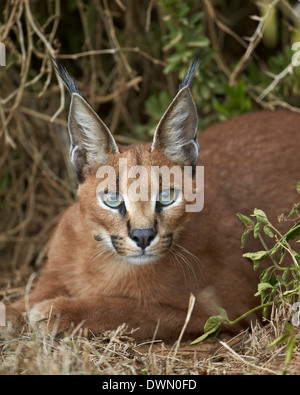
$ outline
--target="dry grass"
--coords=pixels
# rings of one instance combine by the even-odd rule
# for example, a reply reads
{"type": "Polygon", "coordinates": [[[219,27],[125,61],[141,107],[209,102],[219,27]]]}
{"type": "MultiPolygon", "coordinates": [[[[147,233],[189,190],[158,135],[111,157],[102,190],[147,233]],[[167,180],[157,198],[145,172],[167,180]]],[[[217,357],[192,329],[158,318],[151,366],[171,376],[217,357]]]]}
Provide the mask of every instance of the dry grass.
{"type": "Polygon", "coordinates": [[[235,339],[209,340],[199,345],[191,346],[187,343],[183,343],[174,356],[174,345],[167,345],[160,342],[137,344],[122,327],[88,340],[80,336],[72,336],[61,339],[55,339],[51,337],[40,337],[36,332],[16,338],[0,340],[0,374],[35,375],[50,375],[54,374],[67,375],[92,375],[96,374],[119,375],[234,375],[280,375],[284,373],[298,374],[300,366],[300,347],[295,349],[292,361],[287,369],[285,365],[285,350],[284,346],[269,349],[265,348],[274,338],[274,332],[272,327],[263,328],[256,326],[251,333],[245,332],[235,339]]]}
{"type": "MultiPolygon", "coordinates": [[[[25,327],[22,335],[16,338],[0,333],[0,374],[34,375],[161,375],[267,375],[298,374],[300,369],[300,344],[295,345],[291,362],[286,367],[286,342],[270,348],[269,344],[286,332],[285,324],[290,321],[293,313],[289,306],[282,306],[278,309],[273,309],[270,322],[263,326],[258,323],[254,326],[234,337],[223,335],[192,346],[187,342],[181,342],[179,337],[178,341],[173,344],[166,344],[156,339],[139,343],[135,341],[124,325],[113,331],[106,332],[88,339],[82,335],[80,328],[75,328],[72,334],[67,336],[58,338],[50,335],[42,336],[37,332],[33,332],[29,326],[25,327]]],[[[32,284],[32,277],[26,287],[7,288],[0,293],[4,300],[9,300],[22,292],[28,292],[32,284]]],[[[300,328],[294,328],[297,336],[300,337],[300,328]]]]}

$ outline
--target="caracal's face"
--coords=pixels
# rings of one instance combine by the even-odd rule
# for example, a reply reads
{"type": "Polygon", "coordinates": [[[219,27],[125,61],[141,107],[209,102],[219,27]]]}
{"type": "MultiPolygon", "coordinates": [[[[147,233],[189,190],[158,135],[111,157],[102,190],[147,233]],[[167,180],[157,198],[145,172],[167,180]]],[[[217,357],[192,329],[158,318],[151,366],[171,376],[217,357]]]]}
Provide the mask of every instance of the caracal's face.
{"type": "Polygon", "coordinates": [[[106,166],[100,166],[97,171],[91,172],[79,189],[79,195],[81,210],[91,231],[87,237],[94,237],[98,245],[99,251],[108,252],[113,256],[132,264],[143,265],[157,260],[168,253],[175,243],[180,232],[184,227],[189,216],[186,212],[186,203],[182,189],[182,169],[170,161],[159,152],[151,153],[148,146],[134,146],[119,154],[111,156],[106,166]],[[166,170],[173,167],[173,173],[162,172],[157,176],[157,168],[162,169],[163,165],[166,170]]]}
{"type": "MultiPolygon", "coordinates": [[[[199,64],[202,50],[200,50],[192,62],[184,79],[180,85],[179,90],[162,117],[157,126],[151,147],[135,146],[126,149],[119,147],[109,129],[83,97],[64,67],[55,60],[54,64],[56,71],[63,81],[71,94],[71,101],[68,122],[71,143],[70,150],[70,159],[74,166],[80,184],[79,191],[80,206],[83,218],[91,233],[88,237],[94,237],[99,247],[99,254],[109,254],[131,263],[140,265],[156,261],[171,250],[179,233],[183,228],[187,220],[184,188],[187,175],[182,169],[186,167],[195,168],[199,152],[199,146],[197,136],[197,111],[189,87],[199,64]],[[169,172],[162,172],[161,176],[153,169],[163,167],[167,170],[174,166],[179,170],[171,178],[169,172]]],[[[191,172],[188,176],[192,180],[191,172]]]]}

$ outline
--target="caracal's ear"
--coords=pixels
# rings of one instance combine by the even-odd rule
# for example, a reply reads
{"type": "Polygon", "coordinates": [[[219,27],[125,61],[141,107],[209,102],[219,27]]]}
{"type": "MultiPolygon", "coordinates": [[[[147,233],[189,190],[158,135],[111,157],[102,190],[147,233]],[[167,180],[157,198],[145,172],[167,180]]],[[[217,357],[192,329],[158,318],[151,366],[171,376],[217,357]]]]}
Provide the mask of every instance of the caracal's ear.
{"type": "Polygon", "coordinates": [[[70,153],[70,158],[75,168],[79,182],[82,183],[85,175],[90,168],[104,164],[107,162],[109,154],[119,152],[117,145],[110,131],[96,113],[82,96],[79,90],[64,67],[56,60],[52,58],[56,73],[61,78],[71,95],[71,101],[68,121],[68,125],[71,142],[70,153]]]}
{"type": "Polygon", "coordinates": [[[179,91],[164,114],[159,123],[155,132],[154,139],[152,145],[151,151],[159,149],[163,152],[163,154],[176,163],[180,165],[189,166],[195,166],[200,150],[197,137],[197,128],[198,118],[195,104],[190,91],[189,87],[200,63],[202,51],[204,50],[200,49],[195,56],[189,67],[187,74],[179,87],[179,91]]]}

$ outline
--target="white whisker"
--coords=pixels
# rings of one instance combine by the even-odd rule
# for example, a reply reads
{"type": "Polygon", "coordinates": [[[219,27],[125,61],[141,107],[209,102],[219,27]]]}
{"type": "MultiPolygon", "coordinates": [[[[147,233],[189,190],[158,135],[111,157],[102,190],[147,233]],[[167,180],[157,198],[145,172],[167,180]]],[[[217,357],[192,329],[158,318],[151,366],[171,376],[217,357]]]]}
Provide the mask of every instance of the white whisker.
{"type": "Polygon", "coordinates": [[[179,265],[182,271],[184,278],[185,284],[187,287],[186,275],[183,267],[180,261],[175,253],[175,250],[171,249],[167,252],[167,254],[171,262],[171,258],[175,258],[176,261],[179,265]]]}
{"type": "MultiPolygon", "coordinates": [[[[173,252],[174,256],[177,255],[180,260],[189,268],[189,271],[191,271],[198,286],[198,279],[196,274],[192,263],[190,259],[192,259],[194,263],[196,263],[202,265],[202,263],[199,258],[185,248],[178,244],[174,242],[172,247],[171,250],[173,252]],[[174,248],[175,246],[181,248],[182,252],[179,251],[174,248]],[[183,255],[187,253],[187,256],[183,255]]],[[[201,265],[200,268],[201,270],[201,265]]]]}
{"type": "Polygon", "coordinates": [[[190,251],[188,250],[184,247],[174,242],[173,244],[178,247],[182,249],[182,250],[193,258],[193,261],[199,264],[200,264],[201,268],[201,270],[204,266],[203,262],[195,255],[190,251]]]}

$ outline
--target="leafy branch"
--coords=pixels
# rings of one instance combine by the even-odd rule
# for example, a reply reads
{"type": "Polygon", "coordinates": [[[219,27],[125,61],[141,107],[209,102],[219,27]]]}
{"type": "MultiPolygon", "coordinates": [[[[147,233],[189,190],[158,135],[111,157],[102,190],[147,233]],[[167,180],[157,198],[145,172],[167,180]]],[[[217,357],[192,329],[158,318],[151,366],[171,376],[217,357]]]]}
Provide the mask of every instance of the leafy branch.
{"type": "MultiPolygon", "coordinates": [[[[191,343],[194,344],[198,343],[209,337],[217,335],[222,325],[234,325],[245,317],[258,310],[262,309],[264,318],[268,317],[269,307],[275,304],[278,307],[282,305],[291,307],[292,303],[300,301],[300,254],[292,248],[291,241],[295,241],[295,244],[300,243],[300,217],[298,211],[300,207],[300,202],[298,202],[286,217],[281,216],[282,219],[294,222],[293,226],[283,235],[269,220],[265,212],[256,208],[250,217],[237,212],[238,217],[242,222],[246,226],[241,238],[241,245],[243,249],[249,236],[252,232],[255,239],[259,239],[264,249],[254,252],[243,253],[243,257],[247,258],[252,260],[254,270],[258,270],[261,266],[262,261],[269,257],[272,263],[262,271],[259,278],[258,289],[255,296],[261,296],[261,304],[232,321],[228,317],[226,312],[223,308],[217,307],[221,315],[210,317],[206,322],[204,328],[204,334],[191,343]],[[265,237],[274,241],[273,247],[268,248],[265,237]]],[[[286,332],[267,346],[270,347],[286,342],[286,366],[288,366],[292,358],[294,347],[300,339],[300,335],[293,324],[285,323],[286,332]]],[[[300,181],[297,185],[297,190],[300,195],[300,181]]]]}

